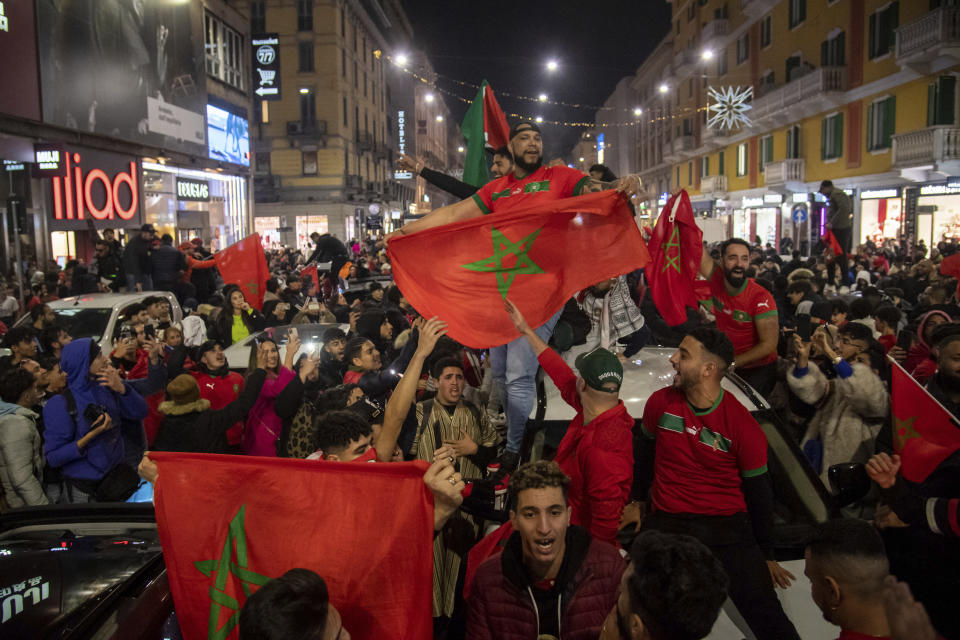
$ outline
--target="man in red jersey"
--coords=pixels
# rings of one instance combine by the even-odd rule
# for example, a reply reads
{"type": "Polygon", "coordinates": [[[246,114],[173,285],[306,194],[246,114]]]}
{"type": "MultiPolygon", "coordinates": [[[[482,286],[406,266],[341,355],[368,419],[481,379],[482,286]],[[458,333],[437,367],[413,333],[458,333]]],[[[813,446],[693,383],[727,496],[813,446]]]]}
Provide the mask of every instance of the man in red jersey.
{"type": "Polygon", "coordinates": [[[736,356],[736,373],[766,398],[773,390],[776,379],[777,348],[779,333],[778,312],[776,304],[770,292],[745,275],[750,262],[750,245],[740,238],[730,238],[721,245],[721,262],[717,265],[705,250],[701,262],[701,274],[709,280],[711,297],[706,304],[716,318],[717,327],[732,340],[736,356]]]}
{"type": "MultiPolygon", "coordinates": [[[[486,184],[470,197],[452,205],[434,210],[421,219],[407,224],[386,239],[396,234],[407,234],[488,214],[495,214],[536,206],[547,201],[567,198],[589,192],[590,176],[567,166],[544,166],[542,162],[543,147],[539,126],[530,122],[522,122],[511,128],[509,148],[514,160],[513,172],[486,184]]],[[[537,358],[527,341],[521,337],[507,344],[490,349],[491,368],[494,379],[504,391],[507,428],[507,442],[500,466],[509,471],[517,466],[527,420],[533,408],[535,397],[535,376],[538,366],[537,358]]],[[[549,340],[560,314],[560,310],[534,332],[544,341],[549,340]]],[[[639,187],[634,179],[624,178],[616,186],[629,197],[639,187]]]]}
{"type": "MultiPolygon", "coordinates": [[[[196,353],[197,361],[197,368],[188,372],[196,379],[200,389],[200,397],[209,401],[211,409],[216,410],[222,409],[238,398],[244,387],[244,378],[238,373],[229,371],[221,344],[213,340],[208,340],[201,345],[196,353]]],[[[227,431],[227,440],[232,447],[239,447],[242,440],[243,423],[241,420],[227,431]]]]}
{"type": "Polygon", "coordinates": [[[730,579],[729,595],[758,640],[787,640],[800,638],[781,607],[773,586],[788,587],[793,576],[773,560],[771,534],[773,510],[772,491],[767,472],[767,441],[761,428],[745,407],[723,389],[720,382],[734,357],[733,345],[728,337],[713,327],[699,327],[686,336],[671,360],[676,373],[673,385],[653,393],[645,405],[641,428],[643,442],[638,453],[640,476],[634,493],[643,492],[653,476],[649,494],[652,514],[642,521],[642,528],[692,535],[708,546],[723,565],[730,579]]]}

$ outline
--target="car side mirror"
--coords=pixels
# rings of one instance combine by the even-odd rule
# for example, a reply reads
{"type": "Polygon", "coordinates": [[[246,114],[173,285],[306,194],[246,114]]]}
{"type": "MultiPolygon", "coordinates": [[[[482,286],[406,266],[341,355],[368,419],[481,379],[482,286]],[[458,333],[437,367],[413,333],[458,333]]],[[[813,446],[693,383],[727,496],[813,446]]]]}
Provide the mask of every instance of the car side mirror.
{"type": "Polygon", "coordinates": [[[871,483],[863,463],[843,463],[830,466],[828,470],[828,477],[830,485],[840,507],[848,506],[861,500],[868,494],[871,488],[871,483]]]}

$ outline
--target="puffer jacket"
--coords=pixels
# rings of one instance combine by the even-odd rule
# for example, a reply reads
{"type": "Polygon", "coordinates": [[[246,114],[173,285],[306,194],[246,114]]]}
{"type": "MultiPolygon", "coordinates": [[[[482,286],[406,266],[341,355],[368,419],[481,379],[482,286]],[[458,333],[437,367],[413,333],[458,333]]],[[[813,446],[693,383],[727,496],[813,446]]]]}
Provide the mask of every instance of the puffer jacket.
{"type": "Polygon", "coordinates": [[[7,505],[11,508],[42,505],[50,503],[41,485],[44,463],[42,453],[42,440],[36,425],[37,413],[21,406],[0,401],[0,482],[7,505]]]}
{"type": "MultiPolygon", "coordinates": [[[[590,538],[586,531],[576,526],[569,526],[566,537],[566,555],[550,595],[558,600],[560,640],[596,640],[604,621],[616,603],[619,584],[626,564],[615,547],[590,538]]],[[[488,559],[479,568],[472,584],[468,601],[467,640],[533,640],[540,635],[540,621],[532,587],[523,566],[520,534],[515,532],[508,540],[502,554],[488,559]]]]}
{"type": "Polygon", "coordinates": [[[80,480],[99,480],[113,467],[124,460],[124,447],[120,427],[122,420],[141,421],[148,415],[148,406],[144,399],[126,382],[124,394],[119,394],[99,384],[90,374],[90,338],[74,339],[64,347],[61,356],[61,368],[67,375],[67,385],[75,400],[77,412],[76,421],[70,417],[65,396],[55,395],[44,405],[45,442],[44,451],[48,465],[61,469],[64,476],[80,480]],[[87,406],[94,403],[105,406],[115,426],[99,434],[81,451],[76,444],[92,428],[83,415],[87,406]]]}
{"type": "Polygon", "coordinates": [[[796,367],[790,369],[786,377],[790,390],[802,401],[818,407],[809,424],[801,446],[819,437],[822,443],[823,457],[820,476],[825,485],[829,487],[828,470],[831,465],[846,462],[866,462],[874,451],[874,443],[890,407],[890,398],[882,381],[868,366],[858,363],[852,365],[842,360],[836,367],[838,376],[830,381],[815,364],[798,373],[796,367]]]}

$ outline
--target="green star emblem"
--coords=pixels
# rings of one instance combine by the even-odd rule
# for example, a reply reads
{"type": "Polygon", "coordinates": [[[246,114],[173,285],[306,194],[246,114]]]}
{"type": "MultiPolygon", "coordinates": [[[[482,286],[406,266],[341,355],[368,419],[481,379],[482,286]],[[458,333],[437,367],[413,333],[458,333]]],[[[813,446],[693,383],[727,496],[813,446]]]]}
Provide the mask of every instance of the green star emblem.
{"type": "Polygon", "coordinates": [[[195,567],[208,578],[213,576],[214,580],[209,593],[211,601],[208,623],[208,640],[225,640],[238,623],[242,604],[236,599],[226,593],[227,582],[232,573],[239,581],[245,597],[251,596],[250,585],[262,586],[272,579],[247,569],[247,546],[245,530],[245,505],[242,505],[229,524],[227,537],[224,543],[220,558],[195,562],[195,567]],[[234,612],[221,629],[217,627],[223,607],[234,612]],[[236,548],[236,561],[232,560],[234,544],[236,548]]]}
{"type": "Polygon", "coordinates": [[[479,272],[492,272],[496,275],[498,291],[505,300],[516,275],[529,274],[541,274],[545,271],[531,259],[528,254],[532,248],[535,240],[542,229],[538,229],[515,243],[510,240],[499,230],[492,228],[493,255],[471,263],[460,265],[466,269],[479,272]],[[516,256],[516,263],[511,267],[504,266],[504,258],[511,255],[516,256]]]}
{"type": "Polygon", "coordinates": [[[907,442],[911,439],[920,437],[920,435],[914,428],[914,424],[917,418],[916,415],[906,419],[901,419],[894,415],[893,417],[894,425],[894,433],[895,451],[901,451],[907,442]]]}
{"type": "Polygon", "coordinates": [[[259,285],[256,281],[251,281],[243,285],[246,289],[249,294],[254,297],[258,297],[259,285]]]}
{"type": "Polygon", "coordinates": [[[674,268],[678,273],[682,273],[679,264],[680,255],[679,232],[679,226],[674,226],[672,234],[668,242],[665,246],[666,250],[665,251],[666,262],[663,267],[661,272],[665,271],[669,268],[674,268]],[[670,254],[670,249],[676,247],[676,252],[672,257],[670,254]]]}

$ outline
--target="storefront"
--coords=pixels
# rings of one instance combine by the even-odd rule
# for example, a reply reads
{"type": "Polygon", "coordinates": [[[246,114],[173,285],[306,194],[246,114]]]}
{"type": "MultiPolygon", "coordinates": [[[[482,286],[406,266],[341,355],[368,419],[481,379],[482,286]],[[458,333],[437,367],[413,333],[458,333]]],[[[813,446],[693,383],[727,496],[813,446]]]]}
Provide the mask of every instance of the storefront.
{"type": "Polygon", "coordinates": [[[927,247],[932,247],[942,240],[960,237],[960,186],[949,186],[945,184],[936,184],[921,187],[917,211],[917,238],[924,241],[927,247]]]}
{"type": "Polygon", "coordinates": [[[730,217],[731,237],[741,238],[753,244],[758,236],[762,245],[770,244],[777,247],[780,234],[782,210],[781,205],[783,198],[778,194],[767,194],[763,196],[743,197],[740,208],[734,209],[730,217]]]}
{"type": "Polygon", "coordinates": [[[860,194],[860,232],[856,245],[863,244],[869,239],[877,245],[881,245],[884,239],[895,239],[899,237],[902,220],[902,211],[901,188],[893,188],[862,190],[860,194]]]}

